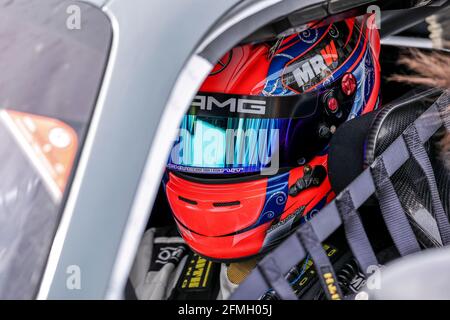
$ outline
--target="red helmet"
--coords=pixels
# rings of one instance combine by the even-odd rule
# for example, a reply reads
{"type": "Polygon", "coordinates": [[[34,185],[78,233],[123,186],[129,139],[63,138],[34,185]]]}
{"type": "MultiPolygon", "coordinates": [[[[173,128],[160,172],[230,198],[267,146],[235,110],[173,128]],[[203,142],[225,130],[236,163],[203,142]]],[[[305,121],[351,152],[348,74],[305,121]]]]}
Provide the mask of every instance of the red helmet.
{"type": "Polygon", "coordinates": [[[271,248],[298,226],[317,212],[334,198],[327,175],[327,152],[329,140],[336,129],[344,121],[375,109],[379,102],[380,70],[378,59],[380,45],[378,31],[367,22],[373,17],[367,16],[332,23],[328,25],[315,27],[271,43],[241,45],[234,48],[220,60],[202,86],[181,124],[179,136],[172,150],[165,179],[166,194],[179,230],[187,244],[200,255],[216,260],[236,260],[260,254],[271,248]]]}

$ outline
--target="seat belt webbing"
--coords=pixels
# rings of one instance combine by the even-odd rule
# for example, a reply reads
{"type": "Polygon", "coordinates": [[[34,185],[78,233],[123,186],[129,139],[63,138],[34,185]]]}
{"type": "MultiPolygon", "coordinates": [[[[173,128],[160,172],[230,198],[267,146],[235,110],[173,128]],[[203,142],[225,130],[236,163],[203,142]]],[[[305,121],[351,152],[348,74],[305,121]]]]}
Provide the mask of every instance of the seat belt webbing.
{"type": "Polygon", "coordinates": [[[355,208],[354,204],[349,191],[347,189],[336,198],[336,205],[339,213],[343,221],[344,229],[349,246],[363,273],[367,275],[370,266],[377,266],[378,262],[375,254],[371,246],[358,212],[355,208]]]}
{"type": "Polygon", "coordinates": [[[330,300],[341,300],[344,298],[338,284],[337,278],[331,263],[311,224],[307,221],[296,233],[299,239],[309,254],[314,264],[314,266],[318,274],[318,277],[323,288],[326,296],[330,300]]]}
{"type": "Polygon", "coordinates": [[[279,267],[276,261],[273,257],[269,256],[267,259],[263,259],[257,266],[257,267],[265,280],[271,287],[276,293],[279,298],[283,300],[298,300],[290,285],[281,272],[279,267]]]}

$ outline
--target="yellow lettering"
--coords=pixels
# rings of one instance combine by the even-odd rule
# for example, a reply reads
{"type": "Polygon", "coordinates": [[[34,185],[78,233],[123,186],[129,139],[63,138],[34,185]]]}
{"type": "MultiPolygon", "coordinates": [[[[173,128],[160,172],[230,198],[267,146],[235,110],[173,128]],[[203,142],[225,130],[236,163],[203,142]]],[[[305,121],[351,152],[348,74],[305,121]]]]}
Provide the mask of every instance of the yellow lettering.
{"type": "Polygon", "coordinates": [[[308,277],[306,277],[300,281],[299,285],[302,286],[308,281],[308,277]]]}
{"type": "Polygon", "coordinates": [[[328,290],[331,295],[336,294],[337,290],[337,288],[333,285],[328,285],[328,290]]]}

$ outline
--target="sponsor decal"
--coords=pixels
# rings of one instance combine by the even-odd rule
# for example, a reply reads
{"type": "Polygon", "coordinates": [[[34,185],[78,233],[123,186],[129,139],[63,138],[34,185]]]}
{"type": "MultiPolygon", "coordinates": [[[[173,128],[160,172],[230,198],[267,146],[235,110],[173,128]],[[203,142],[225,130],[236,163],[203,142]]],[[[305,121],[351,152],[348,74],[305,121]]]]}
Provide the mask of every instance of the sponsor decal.
{"type": "Polygon", "coordinates": [[[207,260],[195,254],[191,256],[191,259],[187,262],[183,274],[183,278],[181,282],[181,288],[185,290],[194,289],[192,290],[198,289],[207,288],[211,269],[213,265],[213,262],[207,260]]]}
{"type": "Polygon", "coordinates": [[[324,49],[321,50],[321,55],[327,66],[331,66],[333,63],[338,61],[338,55],[335,43],[336,42],[332,40],[329,44],[326,45],[324,49]]]}
{"type": "Polygon", "coordinates": [[[334,81],[333,74],[343,63],[356,46],[359,38],[360,30],[355,28],[351,31],[345,23],[339,22],[332,26],[326,35],[308,52],[288,62],[285,66],[282,77],[282,86],[297,93],[302,93],[320,84],[334,81]]]}
{"type": "Polygon", "coordinates": [[[301,207],[290,214],[284,219],[275,224],[274,224],[268,229],[267,233],[269,233],[280,227],[293,220],[299,216],[303,215],[304,210],[306,207],[307,206],[303,206],[301,207]]]}
{"type": "Polygon", "coordinates": [[[329,297],[333,300],[341,300],[341,298],[338,292],[337,285],[338,285],[332,272],[326,268],[322,268],[322,273],[323,281],[325,282],[329,297]]]}
{"type": "Polygon", "coordinates": [[[200,256],[193,252],[190,252],[176,285],[171,295],[170,299],[175,300],[211,300],[216,299],[220,288],[220,274],[221,264],[212,262],[200,256]]]}
{"type": "Polygon", "coordinates": [[[313,81],[314,79],[322,74],[322,72],[326,71],[331,72],[325,62],[325,60],[322,55],[316,55],[308,60],[303,62],[296,66],[292,73],[298,87],[302,88],[313,81]]]}
{"type": "Polygon", "coordinates": [[[197,107],[204,111],[212,111],[216,109],[224,109],[231,113],[251,114],[264,115],[266,111],[266,101],[261,99],[241,98],[229,98],[225,100],[219,101],[218,97],[202,95],[196,95],[192,103],[192,107],[197,107]]]}
{"type": "Polygon", "coordinates": [[[181,260],[187,253],[187,246],[183,243],[155,243],[151,261],[149,271],[159,271],[167,264],[171,263],[177,266],[181,260]]]}

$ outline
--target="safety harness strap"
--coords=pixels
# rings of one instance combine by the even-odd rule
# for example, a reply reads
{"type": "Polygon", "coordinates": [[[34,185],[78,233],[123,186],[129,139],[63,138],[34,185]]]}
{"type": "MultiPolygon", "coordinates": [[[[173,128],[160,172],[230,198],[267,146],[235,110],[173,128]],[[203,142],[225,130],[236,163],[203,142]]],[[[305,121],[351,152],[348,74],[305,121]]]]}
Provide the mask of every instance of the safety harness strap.
{"type": "Polygon", "coordinates": [[[297,233],[298,238],[309,253],[313,262],[322,286],[325,292],[326,296],[329,300],[340,300],[344,298],[339,287],[338,281],[331,263],[323,247],[310,223],[306,223],[297,233]]]}
{"type": "Polygon", "coordinates": [[[411,156],[421,168],[427,180],[429,189],[431,196],[433,212],[437,223],[443,244],[446,245],[450,244],[450,224],[441,202],[433,169],[430,160],[423,144],[422,144],[418,135],[416,127],[412,124],[407,128],[403,134],[403,137],[407,146],[411,156]]]}
{"type": "Polygon", "coordinates": [[[367,275],[370,266],[376,266],[378,263],[376,256],[371,246],[358,212],[355,207],[350,192],[346,190],[336,198],[336,205],[343,222],[346,237],[351,250],[364,274],[367,275]]]}
{"type": "MultiPolygon", "coordinates": [[[[248,289],[238,290],[232,295],[231,299],[236,300],[242,300],[248,298],[249,290],[255,293],[261,293],[257,296],[252,299],[259,299],[270,287],[276,292],[278,297],[284,299],[293,299],[279,275],[286,275],[290,269],[306,256],[306,252],[297,236],[291,236],[286,239],[278,248],[267,255],[259,262],[257,266],[250,274],[244,282],[239,288],[248,286],[248,289]],[[273,277],[270,270],[265,270],[269,268],[271,270],[275,268],[278,270],[273,277]]],[[[292,290],[290,285],[288,290],[292,290]]],[[[284,281],[288,284],[286,280],[284,281]]]]}
{"type": "Polygon", "coordinates": [[[415,236],[399,200],[393,185],[388,174],[382,157],[379,157],[370,168],[380,206],[384,221],[397,249],[402,256],[404,256],[415,252],[420,251],[420,247],[415,236]]]}
{"type": "Polygon", "coordinates": [[[284,276],[280,271],[277,261],[272,257],[268,257],[268,259],[265,259],[258,264],[257,267],[266,281],[272,289],[276,292],[278,297],[283,300],[298,300],[290,285],[287,281],[284,276]]]}

